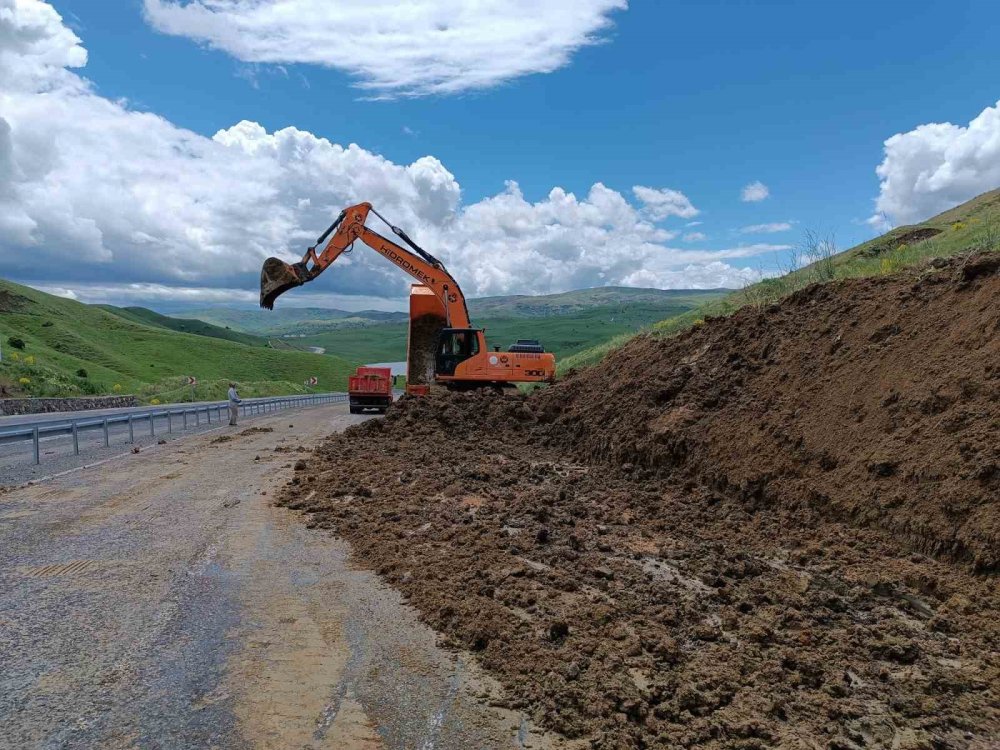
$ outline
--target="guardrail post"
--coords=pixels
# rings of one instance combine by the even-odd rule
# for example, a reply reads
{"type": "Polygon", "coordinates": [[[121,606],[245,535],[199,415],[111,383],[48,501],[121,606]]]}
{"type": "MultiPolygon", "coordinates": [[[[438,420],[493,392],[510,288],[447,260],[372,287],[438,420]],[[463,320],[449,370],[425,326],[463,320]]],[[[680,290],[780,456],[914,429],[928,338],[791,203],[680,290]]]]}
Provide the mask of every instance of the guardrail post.
{"type": "Polygon", "coordinates": [[[195,407],[194,412],[196,424],[196,426],[200,426],[200,418],[199,413],[197,407],[195,407]]]}
{"type": "Polygon", "coordinates": [[[79,450],[78,427],[77,422],[75,419],[72,423],[72,432],[74,451],[74,455],[79,455],[79,450]]]}
{"type": "Polygon", "coordinates": [[[186,430],[187,428],[187,412],[186,410],[182,410],[183,425],[183,429],[186,430]]]}
{"type": "Polygon", "coordinates": [[[149,412],[149,420],[150,436],[155,438],[155,416],[154,412],[149,412]]]}
{"type": "Polygon", "coordinates": [[[104,441],[105,447],[108,447],[110,443],[109,436],[109,428],[108,419],[104,417],[103,423],[103,427],[104,441]]]}
{"type": "Polygon", "coordinates": [[[168,424],[168,434],[172,434],[172,412],[168,409],[166,413],[167,414],[168,424]]]}
{"type": "Polygon", "coordinates": [[[208,424],[211,424],[211,414],[210,407],[206,407],[206,416],[208,424]]]}
{"type": "Polygon", "coordinates": [[[128,416],[129,442],[134,444],[134,434],[133,415],[130,413],[128,416]]]}
{"type": "Polygon", "coordinates": [[[33,439],[34,461],[36,465],[40,464],[40,450],[39,429],[37,425],[33,429],[33,439]]]}

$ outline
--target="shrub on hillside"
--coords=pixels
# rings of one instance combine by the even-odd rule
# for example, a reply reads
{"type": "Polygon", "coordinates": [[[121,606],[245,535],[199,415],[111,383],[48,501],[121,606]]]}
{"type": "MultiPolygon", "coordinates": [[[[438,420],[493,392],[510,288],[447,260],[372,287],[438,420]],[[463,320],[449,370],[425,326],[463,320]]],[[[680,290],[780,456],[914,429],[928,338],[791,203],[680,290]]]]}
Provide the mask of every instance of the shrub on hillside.
{"type": "Polygon", "coordinates": [[[11,336],[7,340],[8,345],[12,348],[22,350],[25,348],[25,344],[24,340],[18,337],[11,336]]]}
{"type": "Polygon", "coordinates": [[[88,373],[86,369],[85,368],[81,368],[76,371],[76,375],[81,378],[85,378],[84,379],[88,378],[88,373]]]}

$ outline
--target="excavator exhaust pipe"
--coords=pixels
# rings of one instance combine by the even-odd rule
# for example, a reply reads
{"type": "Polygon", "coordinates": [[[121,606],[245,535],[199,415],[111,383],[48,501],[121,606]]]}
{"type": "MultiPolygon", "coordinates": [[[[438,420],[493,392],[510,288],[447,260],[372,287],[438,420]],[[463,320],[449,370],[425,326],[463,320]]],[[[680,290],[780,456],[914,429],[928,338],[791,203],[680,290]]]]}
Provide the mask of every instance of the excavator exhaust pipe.
{"type": "Polygon", "coordinates": [[[266,309],[273,309],[274,303],[278,296],[295,287],[300,286],[310,280],[310,275],[305,263],[290,264],[271,256],[264,262],[261,273],[260,306],[266,309]]]}

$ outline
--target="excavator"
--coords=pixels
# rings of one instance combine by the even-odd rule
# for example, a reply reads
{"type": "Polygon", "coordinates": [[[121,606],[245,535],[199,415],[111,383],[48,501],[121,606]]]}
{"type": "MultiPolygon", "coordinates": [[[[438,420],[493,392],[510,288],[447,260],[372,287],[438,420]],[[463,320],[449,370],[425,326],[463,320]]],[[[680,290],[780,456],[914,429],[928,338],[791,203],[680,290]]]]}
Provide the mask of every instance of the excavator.
{"type": "Polygon", "coordinates": [[[504,387],[518,383],[551,382],[555,375],[555,357],[534,340],[520,340],[505,352],[487,345],[485,329],[474,327],[470,320],[466,300],[457,282],[442,262],[421,248],[401,229],[390,223],[368,203],[364,202],[344,209],[299,262],[290,264],[272,256],[264,262],[261,274],[260,306],[272,310],[277,297],[316,278],[342,255],[351,251],[355,242],[359,240],[416,279],[410,291],[410,314],[407,353],[407,392],[415,395],[426,394],[432,384],[444,385],[454,390],[487,386],[504,387]],[[379,218],[407,247],[396,243],[365,226],[370,213],[379,218]]]}

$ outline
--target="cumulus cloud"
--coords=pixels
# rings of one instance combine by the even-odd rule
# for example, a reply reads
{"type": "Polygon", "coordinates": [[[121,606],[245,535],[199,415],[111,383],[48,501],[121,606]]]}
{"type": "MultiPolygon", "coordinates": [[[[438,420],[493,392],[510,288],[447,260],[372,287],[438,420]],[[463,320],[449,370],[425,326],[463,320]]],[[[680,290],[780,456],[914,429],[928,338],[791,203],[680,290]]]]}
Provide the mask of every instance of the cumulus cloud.
{"type": "Polygon", "coordinates": [[[745,185],[741,193],[741,200],[744,202],[759,202],[764,200],[770,196],[769,188],[763,183],[758,180],[745,185]]]}
{"type": "Polygon", "coordinates": [[[357,78],[358,86],[380,96],[448,94],[491,87],[527,74],[552,72],[566,65],[576,50],[602,41],[612,24],[612,13],[627,9],[627,0],[483,0],[473,3],[462,0],[341,0],[332,3],[327,0],[144,0],[145,17],[160,32],[187,37],[221,50],[246,63],[304,63],[339,69],[357,78]]]}
{"type": "Polygon", "coordinates": [[[660,221],[672,216],[683,218],[691,218],[701,213],[692,204],[686,195],[680,191],[671,189],[659,189],[642,186],[633,186],[633,193],[642,203],[647,214],[655,221],[660,221]]]}
{"type": "Polygon", "coordinates": [[[683,235],[682,239],[687,242],[694,242],[703,241],[707,239],[707,235],[701,232],[689,232],[683,235]]]}
{"type": "Polygon", "coordinates": [[[876,170],[880,183],[880,193],[876,201],[876,214],[868,222],[876,226],[886,223],[905,224],[919,222],[987,191],[1000,187],[1000,101],[995,106],[986,108],[966,126],[957,126],[950,123],[933,123],[921,125],[910,131],[892,136],[884,144],[884,159],[876,170]]]}
{"type": "MultiPolygon", "coordinates": [[[[459,180],[432,155],[401,166],[354,144],[343,146],[293,126],[272,132],[246,120],[207,137],[179,127],[163,118],[102,97],[74,69],[86,63],[86,52],[50,6],[38,0],[0,0],[0,229],[0,274],[75,291],[82,297],[111,289],[130,299],[255,299],[261,261],[270,254],[296,260],[341,208],[366,199],[449,265],[468,295],[551,292],[588,286],[643,283],[666,287],[738,285],[739,271],[723,261],[766,252],[778,246],[750,245],[718,250],[682,250],[668,246],[676,233],[655,224],[664,218],[693,216],[697,211],[680,191],[635,187],[636,206],[619,192],[597,182],[583,198],[555,187],[541,201],[528,201],[513,181],[502,193],[472,204],[462,204],[459,180]]],[[[401,298],[411,280],[375,254],[360,249],[342,259],[315,284],[300,293],[401,298]]]]}
{"type": "Polygon", "coordinates": [[[790,230],[793,226],[792,222],[775,222],[773,223],[765,223],[746,226],[741,228],[739,231],[744,234],[759,234],[778,233],[790,230]]]}

